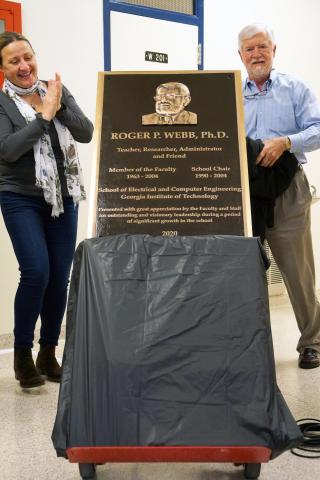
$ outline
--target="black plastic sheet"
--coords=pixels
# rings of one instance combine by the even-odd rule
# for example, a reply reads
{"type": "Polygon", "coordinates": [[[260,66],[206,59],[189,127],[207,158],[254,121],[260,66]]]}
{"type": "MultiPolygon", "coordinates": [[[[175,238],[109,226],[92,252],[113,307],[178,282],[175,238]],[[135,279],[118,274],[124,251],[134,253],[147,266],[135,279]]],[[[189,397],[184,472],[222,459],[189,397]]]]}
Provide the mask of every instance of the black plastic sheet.
{"type": "Polygon", "coordinates": [[[265,271],[268,261],[257,238],[225,236],[174,237],[168,238],[143,235],[119,235],[87,240],[81,243],[76,252],[68,301],[66,342],[57,414],[52,439],[58,455],[66,457],[66,449],[75,446],[262,446],[271,448],[273,457],[301,442],[301,434],[277,386],[269,314],[267,285],[265,271]]]}

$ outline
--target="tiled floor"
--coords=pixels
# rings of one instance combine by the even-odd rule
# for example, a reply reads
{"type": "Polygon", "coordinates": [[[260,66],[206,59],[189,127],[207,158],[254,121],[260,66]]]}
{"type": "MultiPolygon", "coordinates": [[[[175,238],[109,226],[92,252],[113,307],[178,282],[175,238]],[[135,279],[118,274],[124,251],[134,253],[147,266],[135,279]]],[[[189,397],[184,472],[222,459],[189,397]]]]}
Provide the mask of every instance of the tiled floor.
{"type": "MultiPolygon", "coordinates": [[[[33,394],[22,392],[14,378],[12,369],[13,353],[10,348],[1,348],[0,356],[0,479],[7,480],[75,480],[80,478],[77,465],[70,464],[65,459],[57,458],[50,438],[55,415],[58,392],[58,384],[48,383],[33,394]]],[[[298,334],[293,314],[286,297],[271,297],[271,314],[278,384],[295,418],[308,417],[320,418],[320,368],[307,371],[297,369],[297,354],[295,350],[298,334]]],[[[118,463],[98,467],[98,480],[235,480],[244,478],[242,468],[227,464],[132,464],[118,463]]],[[[320,459],[308,460],[298,458],[287,452],[276,459],[262,466],[260,480],[295,480],[320,478],[320,459]]],[[[63,347],[62,340],[58,352],[61,358],[63,347]]]]}

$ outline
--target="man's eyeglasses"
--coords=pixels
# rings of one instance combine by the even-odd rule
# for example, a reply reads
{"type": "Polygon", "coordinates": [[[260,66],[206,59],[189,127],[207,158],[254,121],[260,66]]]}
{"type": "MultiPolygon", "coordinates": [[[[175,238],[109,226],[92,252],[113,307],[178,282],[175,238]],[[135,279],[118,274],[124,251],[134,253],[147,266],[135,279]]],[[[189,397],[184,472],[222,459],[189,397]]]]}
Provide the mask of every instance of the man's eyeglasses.
{"type": "Polygon", "coordinates": [[[173,100],[177,97],[184,97],[187,95],[179,94],[171,94],[167,93],[169,94],[158,94],[153,97],[155,101],[161,101],[163,99],[173,100]]]}
{"type": "Polygon", "coordinates": [[[252,94],[244,95],[244,98],[246,99],[257,98],[255,97],[265,96],[268,92],[270,89],[267,88],[267,89],[262,90],[252,94]]]}

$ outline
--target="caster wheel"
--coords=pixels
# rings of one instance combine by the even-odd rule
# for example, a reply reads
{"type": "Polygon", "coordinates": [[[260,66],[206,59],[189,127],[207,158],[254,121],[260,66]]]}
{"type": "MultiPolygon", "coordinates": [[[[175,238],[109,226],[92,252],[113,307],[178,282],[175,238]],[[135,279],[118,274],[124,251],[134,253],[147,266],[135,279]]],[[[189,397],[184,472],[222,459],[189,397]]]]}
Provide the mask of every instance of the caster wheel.
{"type": "Polygon", "coordinates": [[[79,467],[80,475],[83,480],[95,480],[96,478],[96,469],[95,464],[87,463],[79,463],[79,467]]]}
{"type": "Polygon", "coordinates": [[[259,463],[255,464],[245,464],[244,477],[247,479],[256,479],[259,477],[261,469],[261,464],[259,463]]]}

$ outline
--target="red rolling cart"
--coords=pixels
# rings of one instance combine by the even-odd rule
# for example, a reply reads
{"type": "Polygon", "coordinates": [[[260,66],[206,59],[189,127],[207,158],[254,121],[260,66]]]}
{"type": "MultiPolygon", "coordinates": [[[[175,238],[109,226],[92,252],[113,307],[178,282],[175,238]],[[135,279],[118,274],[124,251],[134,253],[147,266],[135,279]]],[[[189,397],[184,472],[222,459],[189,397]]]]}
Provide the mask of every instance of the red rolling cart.
{"type": "Polygon", "coordinates": [[[258,479],[260,472],[261,464],[269,461],[271,454],[271,450],[264,447],[243,447],[237,446],[231,447],[208,447],[191,446],[187,447],[74,447],[67,450],[68,460],[73,463],[79,463],[79,469],[82,480],[94,480],[96,477],[96,465],[100,465],[109,462],[125,462],[129,463],[134,462],[187,462],[214,463],[221,462],[226,463],[230,462],[238,466],[244,465],[244,478],[249,479],[258,479]]]}

